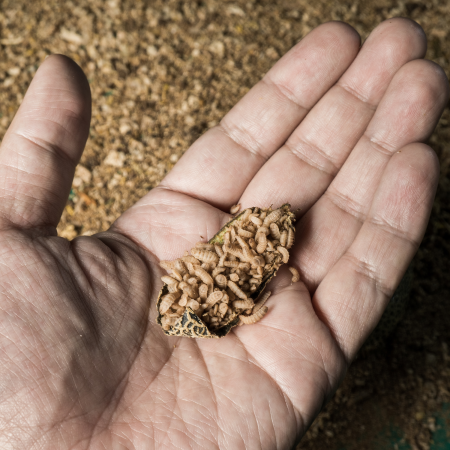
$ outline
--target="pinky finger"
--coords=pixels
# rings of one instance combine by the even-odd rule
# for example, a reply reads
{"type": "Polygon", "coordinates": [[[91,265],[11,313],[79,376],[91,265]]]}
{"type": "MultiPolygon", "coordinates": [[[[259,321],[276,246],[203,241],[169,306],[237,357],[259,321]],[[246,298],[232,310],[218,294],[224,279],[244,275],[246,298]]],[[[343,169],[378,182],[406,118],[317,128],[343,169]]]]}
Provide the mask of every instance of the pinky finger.
{"type": "Polygon", "coordinates": [[[318,287],[313,299],[314,306],[319,316],[330,328],[347,359],[351,360],[377,324],[395,290],[417,250],[423,237],[429,218],[439,178],[439,165],[436,155],[427,145],[417,143],[406,146],[392,157],[384,173],[367,217],[352,245],[331,270],[318,287]]]}

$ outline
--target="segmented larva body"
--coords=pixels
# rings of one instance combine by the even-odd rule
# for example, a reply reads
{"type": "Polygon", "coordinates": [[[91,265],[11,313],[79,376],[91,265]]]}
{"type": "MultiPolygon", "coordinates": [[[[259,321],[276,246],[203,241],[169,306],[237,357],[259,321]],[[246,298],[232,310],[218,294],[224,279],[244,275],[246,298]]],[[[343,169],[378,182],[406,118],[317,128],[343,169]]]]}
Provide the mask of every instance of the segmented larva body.
{"type": "Polygon", "coordinates": [[[181,296],[180,300],[178,302],[179,305],[183,307],[185,307],[189,299],[189,297],[187,293],[183,293],[181,296]]]}
{"type": "Polygon", "coordinates": [[[233,205],[230,209],[230,214],[234,214],[233,215],[237,213],[240,209],[241,208],[241,204],[235,204],[237,205],[233,205]]]}
{"type": "MultiPolygon", "coordinates": [[[[212,244],[202,242],[198,242],[195,244],[195,248],[198,248],[211,251],[212,250],[214,250],[214,245],[212,244]]],[[[192,255],[192,250],[191,253],[192,255]]]]}
{"type": "Polygon", "coordinates": [[[196,300],[192,299],[188,301],[186,307],[190,307],[193,311],[197,311],[195,310],[199,309],[200,304],[196,300]]]}
{"type": "Polygon", "coordinates": [[[277,250],[282,256],[282,259],[283,263],[287,263],[289,259],[289,254],[288,250],[285,247],[279,246],[278,245],[277,250]]]}
{"type": "Polygon", "coordinates": [[[171,272],[172,277],[176,279],[181,282],[182,281],[183,281],[182,275],[181,275],[177,269],[172,269],[172,274],[171,272]]]}
{"type": "Polygon", "coordinates": [[[216,252],[219,257],[219,258],[223,256],[224,254],[224,253],[220,245],[216,244],[214,246],[216,252]]]}
{"type": "Polygon", "coordinates": [[[245,309],[253,308],[254,304],[254,302],[250,299],[246,299],[248,300],[237,300],[233,302],[233,307],[237,309],[242,309],[247,310],[245,309]]]}
{"type": "Polygon", "coordinates": [[[201,299],[206,299],[208,295],[208,286],[205,284],[201,284],[199,288],[199,295],[201,299]]]}
{"type": "Polygon", "coordinates": [[[224,267],[217,267],[213,269],[211,276],[215,279],[216,276],[220,274],[226,270],[224,267]]]}
{"type": "Polygon", "coordinates": [[[243,228],[238,228],[238,235],[245,238],[252,238],[254,235],[254,233],[250,231],[242,229],[243,228]]]}
{"type": "Polygon", "coordinates": [[[259,255],[258,256],[254,256],[252,263],[257,267],[258,266],[264,266],[265,264],[265,260],[263,256],[259,255]]]}
{"type": "Polygon", "coordinates": [[[224,235],[223,240],[223,244],[225,245],[229,245],[230,243],[230,233],[228,230],[224,235]]]}
{"type": "Polygon", "coordinates": [[[249,208],[242,213],[241,219],[240,217],[240,222],[243,223],[248,220],[248,218],[252,212],[253,211],[249,208]]]}
{"type": "Polygon", "coordinates": [[[225,275],[218,274],[214,279],[217,285],[221,288],[226,288],[227,284],[227,279],[225,275]]]}
{"type": "Polygon", "coordinates": [[[233,273],[229,275],[229,279],[234,282],[240,281],[239,280],[240,278],[238,274],[234,273],[233,273]]]}
{"type": "Polygon", "coordinates": [[[171,284],[167,286],[169,293],[173,293],[178,291],[178,283],[174,284],[171,284]]]}
{"type": "Polygon", "coordinates": [[[193,276],[195,275],[195,268],[199,266],[197,265],[195,265],[189,262],[186,262],[185,264],[188,270],[190,275],[193,276]]]}
{"type": "Polygon", "coordinates": [[[292,228],[290,227],[289,226],[288,233],[286,247],[288,249],[290,249],[294,243],[295,238],[295,234],[292,228]]]}
{"type": "Polygon", "coordinates": [[[215,304],[221,300],[223,296],[223,292],[221,291],[215,291],[211,293],[206,300],[206,303],[209,305],[213,305],[215,304]]]}
{"type": "Polygon", "coordinates": [[[292,277],[291,282],[294,283],[299,281],[300,280],[300,276],[299,273],[296,268],[295,268],[291,266],[291,267],[288,268],[291,273],[292,273],[292,277]]]}
{"type": "Polygon", "coordinates": [[[186,255],[181,258],[185,263],[189,263],[193,264],[200,265],[200,261],[196,258],[195,257],[190,255],[186,255]]]}
{"type": "Polygon", "coordinates": [[[172,305],[180,296],[181,295],[179,291],[178,291],[174,293],[170,293],[162,297],[162,298],[159,309],[161,314],[165,314],[169,309],[172,305]]]}
{"type": "Polygon", "coordinates": [[[268,310],[269,309],[265,306],[261,308],[255,313],[249,316],[239,315],[240,319],[244,324],[248,325],[256,323],[262,319],[267,312],[268,310]]]}
{"type": "Polygon", "coordinates": [[[275,239],[279,240],[280,238],[280,233],[278,225],[275,223],[271,223],[269,229],[270,227],[270,234],[273,239],[275,239]]]}
{"type": "Polygon", "coordinates": [[[247,262],[240,262],[238,266],[238,269],[245,271],[251,270],[250,269],[250,264],[247,262]]]}
{"type": "Polygon", "coordinates": [[[218,310],[219,314],[223,317],[227,312],[229,307],[228,306],[226,303],[221,303],[218,308],[218,310]]]}
{"type": "Polygon", "coordinates": [[[178,271],[182,276],[187,273],[187,269],[183,261],[179,259],[175,261],[174,269],[178,271]]]}
{"type": "Polygon", "coordinates": [[[271,295],[271,291],[266,291],[268,292],[263,293],[255,304],[252,310],[252,314],[256,313],[256,312],[264,306],[268,299],[271,295]]]}
{"type": "Polygon", "coordinates": [[[243,253],[240,247],[239,247],[235,245],[228,245],[224,244],[222,248],[225,253],[229,253],[239,258],[241,258],[243,257],[243,253]]]}
{"type": "Polygon", "coordinates": [[[166,270],[169,270],[173,269],[175,265],[175,261],[161,260],[159,263],[160,267],[166,270]]]}
{"type": "Polygon", "coordinates": [[[174,284],[179,282],[177,280],[169,276],[165,276],[161,277],[161,280],[168,285],[174,284]]]}
{"type": "Polygon", "coordinates": [[[225,267],[234,268],[238,268],[239,266],[239,262],[237,261],[224,261],[224,263],[223,263],[225,267]]]}
{"type": "Polygon", "coordinates": [[[166,315],[164,315],[161,320],[162,327],[164,330],[168,330],[175,324],[177,319],[174,317],[169,317],[166,315]]]}
{"type": "Polygon", "coordinates": [[[202,281],[204,283],[208,285],[210,284],[213,285],[213,280],[210,274],[200,267],[196,267],[195,271],[195,275],[199,277],[202,281]]]}
{"type": "Polygon", "coordinates": [[[234,226],[230,228],[231,236],[231,242],[234,243],[236,238],[236,231],[234,227],[234,226]]]}
{"type": "MultiPolygon", "coordinates": [[[[219,257],[214,251],[214,253],[208,250],[193,248],[191,251],[191,253],[194,257],[203,262],[210,263],[216,263],[219,261],[219,257]]],[[[214,247],[213,248],[215,251],[214,247]]]]}
{"type": "Polygon", "coordinates": [[[225,253],[220,257],[218,265],[219,267],[223,267],[224,265],[224,263],[227,257],[227,254],[225,253]]]}
{"type": "Polygon", "coordinates": [[[260,226],[263,224],[263,221],[257,217],[256,217],[252,215],[251,217],[250,215],[250,218],[251,222],[252,222],[259,227],[260,226]]]}
{"type": "Polygon", "coordinates": [[[261,254],[266,250],[267,244],[267,238],[265,233],[264,232],[260,233],[258,229],[257,236],[257,240],[258,244],[256,248],[256,251],[260,254],[261,254]]]}
{"type": "Polygon", "coordinates": [[[238,297],[244,300],[248,299],[247,298],[247,295],[240,289],[238,285],[236,285],[233,281],[229,280],[227,283],[228,286],[231,291],[238,297]]]}
{"type": "Polygon", "coordinates": [[[241,236],[237,235],[236,238],[237,241],[242,248],[249,248],[249,245],[247,243],[241,236]]]}
{"type": "Polygon", "coordinates": [[[271,223],[276,222],[280,219],[283,213],[284,212],[280,209],[277,209],[268,214],[264,220],[264,225],[266,226],[270,226],[271,223]]]}
{"type": "Polygon", "coordinates": [[[197,298],[198,296],[198,289],[186,283],[181,289],[183,290],[183,292],[188,294],[190,298],[197,298]]]}
{"type": "Polygon", "coordinates": [[[286,230],[283,230],[280,235],[280,245],[284,247],[286,247],[287,239],[288,234],[286,230]]]}

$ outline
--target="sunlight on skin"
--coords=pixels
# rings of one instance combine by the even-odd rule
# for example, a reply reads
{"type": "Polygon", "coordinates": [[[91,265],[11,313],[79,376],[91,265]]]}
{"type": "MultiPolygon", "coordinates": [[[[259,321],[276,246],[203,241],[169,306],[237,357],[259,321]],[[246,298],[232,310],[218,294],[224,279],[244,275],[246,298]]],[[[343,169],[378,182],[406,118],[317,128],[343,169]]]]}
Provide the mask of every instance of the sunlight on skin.
{"type": "Polygon", "coordinates": [[[423,237],[436,189],[439,170],[436,155],[422,142],[431,134],[448,99],[448,83],[442,70],[425,59],[426,38],[418,25],[406,19],[391,19],[377,26],[362,48],[356,31],[344,23],[332,22],[319,26],[288,52],[218,125],[203,135],[184,155],[162,183],[121,216],[108,232],[69,241],[56,236],[55,229],[64,207],[75,168],[88,135],[91,103],[88,83],[79,67],[64,56],[51,56],[40,67],[5,138],[0,151],[0,309],[1,449],[102,449],[284,449],[293,447],[337,388],[354,356],[378,321],[423,237]],[[290,202],[298,211],[297,238],[290,260],[300,271],[303,282],[291,284],[289,271],[284,267],[270,285],[269,313],[258,324],[236,328],[221,340],[197,340],[165,336],[157,324],[155,303],[161,286],[159,260],[177,258],[201,239],[210,239],[229,219],[228,208],[239,201],[243,208],[290,202]]]}

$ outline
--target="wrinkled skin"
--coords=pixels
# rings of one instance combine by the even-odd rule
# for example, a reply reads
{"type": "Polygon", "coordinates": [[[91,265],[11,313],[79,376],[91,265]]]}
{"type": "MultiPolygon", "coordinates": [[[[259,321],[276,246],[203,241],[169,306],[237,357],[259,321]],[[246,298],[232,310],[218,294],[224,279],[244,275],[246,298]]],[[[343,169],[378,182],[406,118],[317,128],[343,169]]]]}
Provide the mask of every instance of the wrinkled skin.
{"type": "Polygon", "coordinates": [[[172,449],[288,449],[295,445],[342,380],[348,366],[379,319],[421,241],[428,220],[438,180],[438,159],[424,142],[433,131],[448,97],[447,79],[439,67],[425,59],[426,39],[418,25],[406,19],[391,19],[379,25],[361,48],[358,34],[345,23],[327,23],[315,29],[276,64],[227,116],[189,149],[163,182],[117,220],[109,232],[68,241],[57,236],[55,229],[67,199],[73,173],[87,139],[91,107],[88,83],[79,67],[65,56],[51,56],[39,69],[14,120],[3,141],[0,154],[0,360],[0,448],[5,449],[172,449]],[[210,239],[230,216],[224,212],[240,200],[243,207],[289,204],[298,209],[297,238],[290,261],[300,270],[302,282],[292,284],[286,268],[272,281],[268,315],[258,324],[236,328],[225,338],[216,341],[166,337],[155,323],[155,303],[161,283],[158,260],[178,257],[201,238],[210,239]]]}

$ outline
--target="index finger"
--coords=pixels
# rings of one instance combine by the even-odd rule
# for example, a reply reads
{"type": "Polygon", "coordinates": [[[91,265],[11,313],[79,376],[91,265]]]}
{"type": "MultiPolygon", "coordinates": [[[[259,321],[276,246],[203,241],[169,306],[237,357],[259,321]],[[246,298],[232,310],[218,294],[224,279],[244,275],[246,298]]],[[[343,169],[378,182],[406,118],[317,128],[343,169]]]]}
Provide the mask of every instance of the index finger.
{"type": "Polygon", "coordinates": [[[163,181],[160,186],[195,197],[223,209],[228,209],[231,204],[238,200],[251,180],[265,162],[286,140],[314,105],[336,82],[349,66],[358,53],[360,42],[359,34],[350,26],[340,22],[329,22],[316,28],[285,55],[236,105],[224,118],[218,126],[210,130],[195,142],[163,181]]]}

